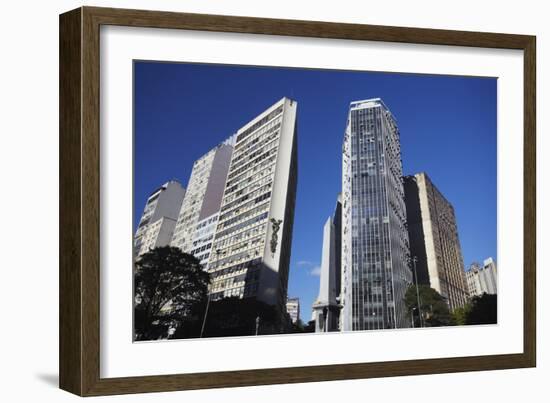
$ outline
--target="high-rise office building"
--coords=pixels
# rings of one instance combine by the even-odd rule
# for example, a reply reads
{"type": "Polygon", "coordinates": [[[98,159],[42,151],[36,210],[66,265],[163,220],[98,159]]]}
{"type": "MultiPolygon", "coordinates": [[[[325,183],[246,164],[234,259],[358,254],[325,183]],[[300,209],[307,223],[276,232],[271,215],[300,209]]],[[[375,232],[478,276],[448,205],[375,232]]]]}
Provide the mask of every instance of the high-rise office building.
{"type": "Polygon", "coordinates": [[[451,311],[465,305],[468,300],[468,294],[464,270],[464,266],[454,209],[425,173],[420,173],[415,175],[404,178],[409,236],[411,249],[411,255],[414,260],[415,268],[418,278],[418,283],[429,285],[445,298],[451,311]]]}
{"type": "Polygon", "coordinates": [[[153,192],[148,198],[134,237],[134,257],[138,257],[153,248],[170,244],[182,202],[185,194],[185,190],[178,181],[169,181],[153,192]]]}
{"type": "Polygon", "coordinates": [[[408,263],[409,248],[404,197],[399,133],[396,121],[380,98],[352,102],[350,105],[343,147],[342,231],[342,283],[341,302],[343,306],[340,317],[342,330],[365,330],[410,327],[410,321],[404,301],[406,290],[413,280],[408,263]]]}
{"type": "Polygon", "coordinates": [[[485,259],[482,266],[478,263],[472,263],[469,269],[466,273],[466,278],[470,297],[479,296],[485,293],[490,294],[497,294],[498,289],[497,286],[498,281],[496,262],[490,257],[485,259]]]}
{"type": "Polygon", "coordinates": [[[318,297],[313,306],[315,325],[315,332],[339,331],[339,326],[340,306],[339,302],[341,289],[341,213],[341,196],[339,195],[333,217],[328,218],[323,229],[323,241],[319,293],[318,297]]]}
{"type": "Polygon", "coordinates": [[[230,137],[228,140],[209,151],[194,163],[187,189],[179,214],[171,243],[172,246],[178,247],[187,253],[192,254],[200,260],[203,265],[207,265],[216,226],[222,198],[233,150],[234,137],[230,137]]]}
{"type": "Polygon", "coordinates": [[[296,298],[288,298],[286,304],[287,313],[288,313],[293,324],[296,324],[300,319],[300,303],[299,298],[295,297],[296,298]]]}
{"type": "Polygon", "coordinates": [[[210,290],[211,300],[227,297],[252,298],[278,307],[279,312],[285,312],[297,178],[297,168],[296,101],[283,98],[237,131],[235,143],[208,266],[212,281],[210,290]]]}

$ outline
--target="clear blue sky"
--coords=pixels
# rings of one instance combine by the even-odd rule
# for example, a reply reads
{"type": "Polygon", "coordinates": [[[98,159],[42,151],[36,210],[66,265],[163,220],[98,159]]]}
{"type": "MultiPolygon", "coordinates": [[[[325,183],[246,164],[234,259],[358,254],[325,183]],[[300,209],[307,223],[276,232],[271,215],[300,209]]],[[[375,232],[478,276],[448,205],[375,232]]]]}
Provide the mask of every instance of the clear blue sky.
{"type": "Polygon", "coordinates": [[[311,315],[311,306],[318,293],[319,279],[315,269],[320,264],[323,224],[333,210],[336,198],[341,188],[341,149],[349,101],[378,97],[382,98],[397,120],[401,136],[404,175],[425,171],[455,208],[465,265],[492,256],[496,258],[496,78],[482,78],[298,69],[144,62],[134,62],[135,95],[134,226],[138,222],[148,194],[167,180],[178,178],[186,188],[194,161],[283,96],[295,99],[298,103],[298,143],[299,175],[288,295],[301,297],[301,317],[307,322],[311,315]]]}

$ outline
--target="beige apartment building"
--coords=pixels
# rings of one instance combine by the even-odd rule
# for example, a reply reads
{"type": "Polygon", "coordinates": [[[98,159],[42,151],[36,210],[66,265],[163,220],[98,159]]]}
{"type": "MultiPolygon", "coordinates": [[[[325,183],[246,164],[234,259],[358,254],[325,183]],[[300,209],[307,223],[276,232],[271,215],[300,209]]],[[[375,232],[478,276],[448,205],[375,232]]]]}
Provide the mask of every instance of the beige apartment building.
{"type": "Polygon", "coordinates": [[[419,285],[424,283],[434,289],[445,298],[451,311],[464,305],[469,301],[462,254],[454,209],[452,205],[443,195],[432,182],[426,173],[419,173],[404,178],[404,182],[408,227],[413,275],[416,270],[419,285]]]}

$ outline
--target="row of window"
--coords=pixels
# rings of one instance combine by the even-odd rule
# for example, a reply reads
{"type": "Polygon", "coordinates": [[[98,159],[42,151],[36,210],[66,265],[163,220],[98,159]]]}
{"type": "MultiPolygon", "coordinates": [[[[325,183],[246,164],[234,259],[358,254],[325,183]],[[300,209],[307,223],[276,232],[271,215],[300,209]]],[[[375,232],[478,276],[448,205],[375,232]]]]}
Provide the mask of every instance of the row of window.
{"type": "Polygon", "coordinates": [[[270,113],[266,116],[242,132],[237,136],[237,143],[241,142],[247,137],[254,132],[260,127],[264,125],[278,115],[282,113],[283,107],[282,105],[275,110],[270,113]]]}
{"type": "Polygon", "coordinates": [[[262,131],[260,132],[246,144],[240,145],[235,149],[235,154],[232,160],[232,164],[239,163],[242,159],[246,158],[250,159],[250,156],[260,147],[270,142],[279,135],[278,130],[280,127],[280,119],[278,122],[274,122],[264,127],[262,131]]]}
{"type": "MultiPolygon", "coordinates": [[[[216,234],[217,238],[220,238],[232,232],[235,232],[241,229],[267,219],[268,213],[267,211],[259,215],[234,226],[219,232],[216,234]]],[[[265,208],[265,204],[264,207],[262,208],[265,208]]]]}
{"type": "Polygon", "coordinates": [[[203,252],[206,250],[210,250],[212,244],[210,243],[207,244],[202,246],[189,252],[191,254],[195,256],[196,256],[197,253],[203,252]]]}
{"type": "Polygon", "coordinates": [[[278,138],[266,144],[262,144],[261,148],[253,152],[249,155],[247,155],[248,159],[238,162],[240,163],[231,166],[230,172],[236,172],[239,168],[243,167],[247,167],[256,162],[266,157],[259,158],[257,160],[258,156],[263,156],[267,153],[272,149],[278,147],[278,138]]]}
{"type": "Polygon", "coordinates": [[[209,271],[213,279],[214,278],[221,276],[229,275],[238,272],[248,270],[252,270],[259,266],[261,262],[261,258],[257,258],[252,260],[234,265],[221,269],[216,270],[214,267],[210,266],[209,271]]]}
{"type": "Polygon", "coordinates": [[[234,263],[238,263],[243,261],[252,259],[256,258],[261,255],[262,246],[254,249],[248,250],[226,257],[222,258],[210,263],[210,267],[214,269],[221,267],[227,264],[231,265],[234,263]]]}
{"type": "Polygon", "coordinates": [[[245,175],[241,176],[241,181],[236,185],[237,187],[235,192],[231,194],[226,193],[224,196],[224,205],[221,209],[225,210],[225,206],[240,196],[247,191],[253,190],[254,188],[270,181],[272,178],[275,168],[275,155],[265,164],[261,163],[262,167],[258,166],[247,172],[248,177],[245,175]]]}
{"type": "MultiPolygon", "coordinates": [[[[250,193],[240,197],[237,199],[225,205],[222,209],[225,213],[220,216],[220,222],[235,214],[236,209],[242,211],[242,210],[250,207],[253,205],[253,201],[247,201],[257,197],[271,189],[271,185],[272,177],[267,177],[265,185],[260,188],[256,187],[255,185],[251,185],[250,193]],[[233,208],[235,210],[226,211],[233,208]]],[[[257,186],[261,186],[261,182],[257,182],[257,186]]]]}
{"type": "Polygon", "coordinates": [[[275,161],[278,147],[275,146],[271,149],[258,157],[253,161],[248,164],[243,166],[232,172],[240,174],[234,178],[227,181],[226,185],[227,191],[226,189],[226,193],[236,190],[229,187],[237,183],[243,179],[247,178],[250,172],[255,172],[260,169],[274,162],[275,161]]]}
{"type": "MultiPolygon", "coordinates": [[[[239,215],[235,217],[229,219],[223,222],[218,225],[216,235],[218,239],[230,232],[236,231],[241,228],[243,228],[256,222],[255,218],[248,220],[249,217],[253,216],[262,211],[266,210],[269,206],[269,202],[266,202],[239,215]],[[241,221],[246,220],[245,223],[241,221]],[[233,225],[237,223],[241,224],[233,225]]],[[[267,217],[267,212],[264,212],[265,216],[267,217]]]]}
{"type": "MultiPolygon", "coordinates": [[[[271,193],[270,191],[259,195],[252,200],[223,215],[223,218],[227,220],[223,222],[223,226],[227,226],[244,218],[249,216],[251,210],[247,210],[257,205],[270,197],[271,193]]],[[[261,190],[264,191],[271,188],[270,186],[266,186],[267,189],[262,188],[261,190]]],[[[258,191],[254,193],[259,193],[258,191]]]]}
{"type": "Polygon", "coordinates": [[[240,241],[244,241],[252,238],[260,234],[265,237],[265,232],[266,224],[261,224],[254,227],[238,232],[233,235],[226,238],[216,240],[216,250],[223,250],[224,247],[228,246],[240,241]]]}

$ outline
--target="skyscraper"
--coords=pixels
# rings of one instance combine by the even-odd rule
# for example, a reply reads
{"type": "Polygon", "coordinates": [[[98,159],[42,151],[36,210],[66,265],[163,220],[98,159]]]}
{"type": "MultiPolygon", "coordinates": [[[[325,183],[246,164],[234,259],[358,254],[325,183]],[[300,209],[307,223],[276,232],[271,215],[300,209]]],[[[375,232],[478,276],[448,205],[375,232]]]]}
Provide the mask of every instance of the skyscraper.
{"type": "Polygon", "coordinates": [[[160,246],[165,246],[169,244],[172,237],[179,211],[185,194],[185,190],[178,181],[169,181],[154,191],[148,198],[137,229],[134,238],[134,257],[138,257],[153,248],[160,246]]]}
{"type": "Polygon", "coordinates": [[[313,306],[315,325],[315,331],[320,332],[335,331],[339,330],[339,326],[340,306],[339,302],[341,289],[341,230],[341,196],[339,195],[336,205],[333,217],[329,217],[326,222],[323,229],[323,240],[319,295],[313,306]]]}
{"type": "Polygon", "coordinates": [[[413,279],[408,264],[409,248],[404,197],[399,133],[395,119],[380,98],[352,102],[350,105],[343,147],[342,231],[342,289],[341,300],[343,307],[341,314],[341,330],[365,330],[410,327],[410,322],[404,302],[405,291],[413,279]]]}
{"type": "Polygon", "coordinates": [[[466,273],[466,278],[470,297],[483,295],[483,293],[492,294],[497,294],[498,289],[497,286],[498,281],[496,264],[490,256],[489,258],[485,259],[482,266],[477,263],[472,263],[469,269],[466,273]]]}
{"type": "Polygon", "coordinates": [[[271,305],[276,305],[281,313],[285,312],[297,178],[296,102],[287,98],[283,98],[238,130],[221,205],[220,213],[208,266],[212,281],[210,293],[212,300],[234,296],[241,298],[253,298],[271,305]]]}
{"type": "Polygon", "coordinates": [[[217,146],[195,161],[189,181],[186,194],[181,207],[171,243],[172,246],[178,247],[187,253],[192,254],[200,260],[202,264],[207,265],[216,226],[224,189],[233,150],[234,137],[231,137],[223,143],[217,146]]]}
{"type": "Polygon", "coordinates": [[[415,257],[416,271],[419,283],[429,285],[445,298],[451,311],[466,304],[468,300],[468,293],[465,278],[463,258],[459,238],[454,208],[451,204],[435,186],[426,173],[420,173],[413,176],[409,176],[404,179],[407,211],[408,230],[411,247],[411,256],[415,257]]]}

